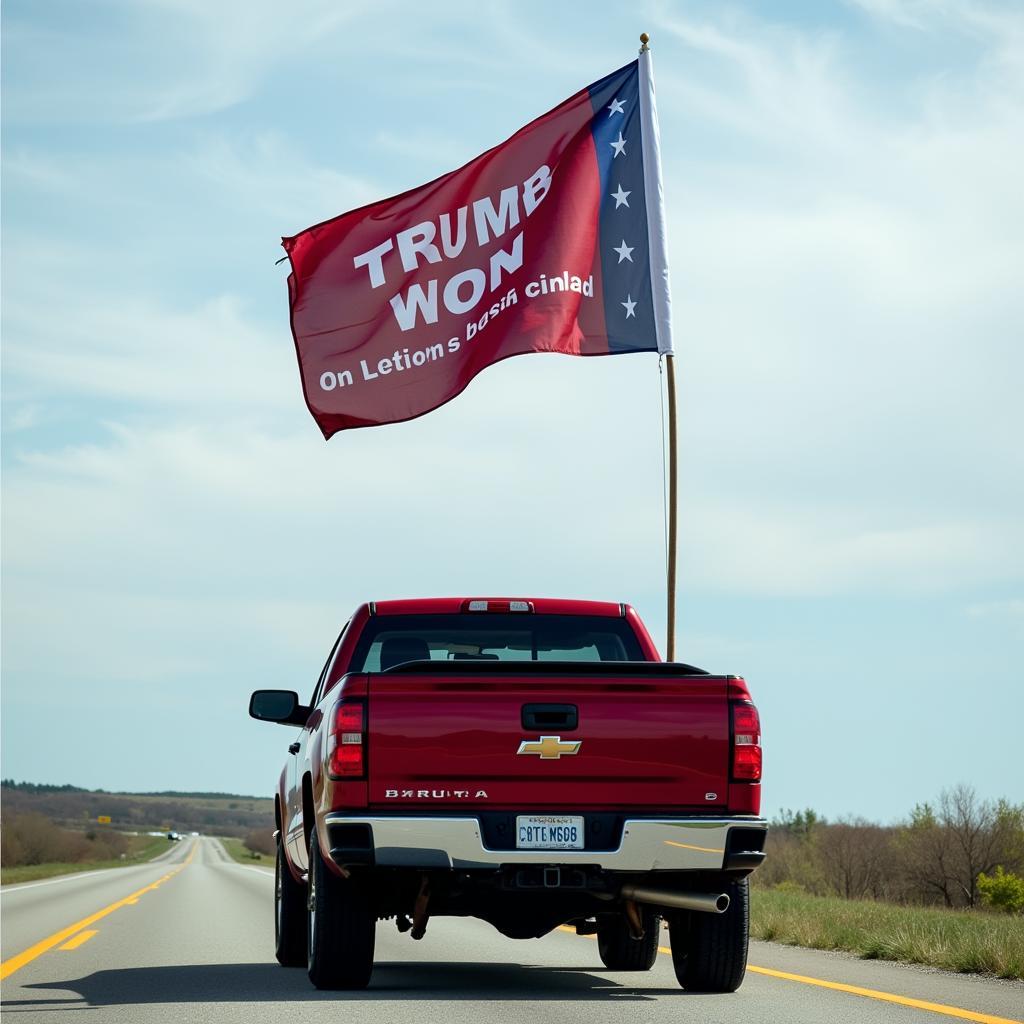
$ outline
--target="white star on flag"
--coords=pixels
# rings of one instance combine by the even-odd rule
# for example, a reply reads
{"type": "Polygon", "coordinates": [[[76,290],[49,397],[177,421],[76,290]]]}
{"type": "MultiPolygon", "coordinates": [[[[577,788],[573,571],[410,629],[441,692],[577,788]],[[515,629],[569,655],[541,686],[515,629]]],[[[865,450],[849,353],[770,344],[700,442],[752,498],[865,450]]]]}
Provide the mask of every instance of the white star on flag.
{"type": "Polygon", "coordinates": [[[621,263],[624,259],[633,262],[631,254],[635,247],[628,247],[623,239],[620,247],[613,247],[613,250],[619,255],[618,263],[621,263]]]}
{"type": "Polygon", "coordinates": [[[624,191],[620,183],[617,188],[617,192],[609,194],[616,200],[615,210],[622,206],[630,207],[627,198],[631,193],[631,191],[624,191]]]}
{"type": "Polygon", "coordinates": [[[612,100],[612,104],[608,108],[610,117],[616,113],[624,114],[623,103],[616,98],[612,100]]]}
{"type": "Polygon", "coordinates": [[[618,139],[608,144],[615,150],[613,158],[617,158],[618,155],[624,155],[626,141],[623,137],[621,131],[619,132],[618,139]]]}
{"type": "Polygon", "coordinates": [[[635,307],[637,303],[631,300],[630,294],[627,294],[627,301],[620,303],[626,308],[626,318],[635,317],[635,307]]]}

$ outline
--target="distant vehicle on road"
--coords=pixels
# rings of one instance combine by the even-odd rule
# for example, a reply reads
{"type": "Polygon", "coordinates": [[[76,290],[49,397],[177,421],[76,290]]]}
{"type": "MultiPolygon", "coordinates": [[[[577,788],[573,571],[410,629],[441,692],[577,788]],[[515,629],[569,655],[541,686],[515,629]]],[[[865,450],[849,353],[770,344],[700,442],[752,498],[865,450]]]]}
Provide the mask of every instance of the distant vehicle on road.
{"type": "Polygon", "coordinates": [[[657,957],[661,919],[668,919],[674,969],[684,989],[732,992],[744,979],[749,931],[748,876],[763,860],[767,824],[760,815],[761,753],[759,717],[743,679],[662,661],[636,611],[624,604],[558,600],[433,599],[363,604],[342,630],[307,705],[292,691],[260,690],[250,697],[252,717],[299,727],[275,795],[276,838],[275,939],[279,963],[306,966],[313,985],[325,989],[362,988],[370,982],[377,920],[394,918],[399,929],[421,939],[431,915],[477,916],[512,938],[538,937],[565,923],[597,937],[600,959],[613,971],[648,970],[657,957]]]}
{"type": "Polygon", "coordinates": [[[175,831],[171,831],[167,833],[167,839],[171,841],[180,841],[183,837],[175,831]]]}

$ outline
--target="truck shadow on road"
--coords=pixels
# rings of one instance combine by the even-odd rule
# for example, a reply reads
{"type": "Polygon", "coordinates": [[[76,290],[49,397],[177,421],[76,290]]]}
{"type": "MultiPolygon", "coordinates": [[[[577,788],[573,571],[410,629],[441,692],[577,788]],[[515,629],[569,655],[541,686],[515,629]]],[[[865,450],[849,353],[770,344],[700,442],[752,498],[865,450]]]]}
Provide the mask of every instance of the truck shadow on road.
{"type": "Polygon", "coordinates": [[[365,999],[416,1000],[589,1000],[644,1001],[666,994],[685,995],[679,988],[640,987],[645,976],[637,974],[637,986],[624,985],[600,969],[487,963],[417,962],[383,962],[376,965],[368,990],[349,992],[322,992],[313,988],[302,969],[284,969],[272,964],[191,965],[103,970],[78,979],[25,985],[20,992],[53,991],[54,998],[10,998],[1,1003],[3,1012],[47,1008],[84,1009],[90,1007],[159,1003],[176,1004],[280,1002],[365,999]],[[66,998],[68,992],[77,993],[79,998],[66,998]]]}

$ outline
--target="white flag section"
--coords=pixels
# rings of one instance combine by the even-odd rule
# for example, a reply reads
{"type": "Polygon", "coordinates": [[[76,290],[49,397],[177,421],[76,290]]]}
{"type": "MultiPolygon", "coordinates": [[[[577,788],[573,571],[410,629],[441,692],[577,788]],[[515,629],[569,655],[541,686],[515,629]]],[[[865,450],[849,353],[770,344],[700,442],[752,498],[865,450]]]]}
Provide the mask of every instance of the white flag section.
{"type": "Polygon", "coordinates": [[[672,335],[671,306],[665,212],[660,151],[660,134],[657,115],[651,51],[645,46],[639,54],[639,99],[641,118],[644,179],[648,230],[649,256],[656,339],[658,352],[663,355],[674,354],[672,335]]]}

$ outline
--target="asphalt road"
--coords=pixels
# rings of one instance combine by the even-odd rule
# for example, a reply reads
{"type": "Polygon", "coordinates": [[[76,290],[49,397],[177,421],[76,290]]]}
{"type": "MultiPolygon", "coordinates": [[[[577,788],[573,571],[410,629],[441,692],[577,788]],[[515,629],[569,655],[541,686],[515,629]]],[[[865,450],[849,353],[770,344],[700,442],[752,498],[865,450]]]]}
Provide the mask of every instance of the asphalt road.
{"type": "Polygon", "coordinates": [[[992,1022],[1024,1018],[1024,985],[948,974],[760,943],[752,943],[749,975],[734,995],[687,994],[678,988],[667,954],[647,974],[612,973],[601,967],[594,940],[559,930],[541,940],[521,942],[506,939],[482,922],[447,919],[434,920],[421,943],[399,934],[391,922],[378,924],[377,964],[369,990],[357,993],[320,993],[310,986],[303,970],[279,968],[272,954],[272,873],[232,862],[216,840],[204,838],[177,844],[164,858],[145,866],[84,874],[2,889],[2,1012],[23,1021],[55,1021],[61,1012],[73,1012],[72,1020],[165,1024],[168,1019],[205,1022],[328,1021],[390,1022],[436,1020],[448,1024],[517,1021],[587,1024],[633,1022],[851,1022],[855,1024],[914,1024],[953,1019],[992,1022]],[[936,1004],[932,1009],[907,1004],[914,1001],[936,1004]],[[874,992],[859,995],[834,985],[874,992]]]}

